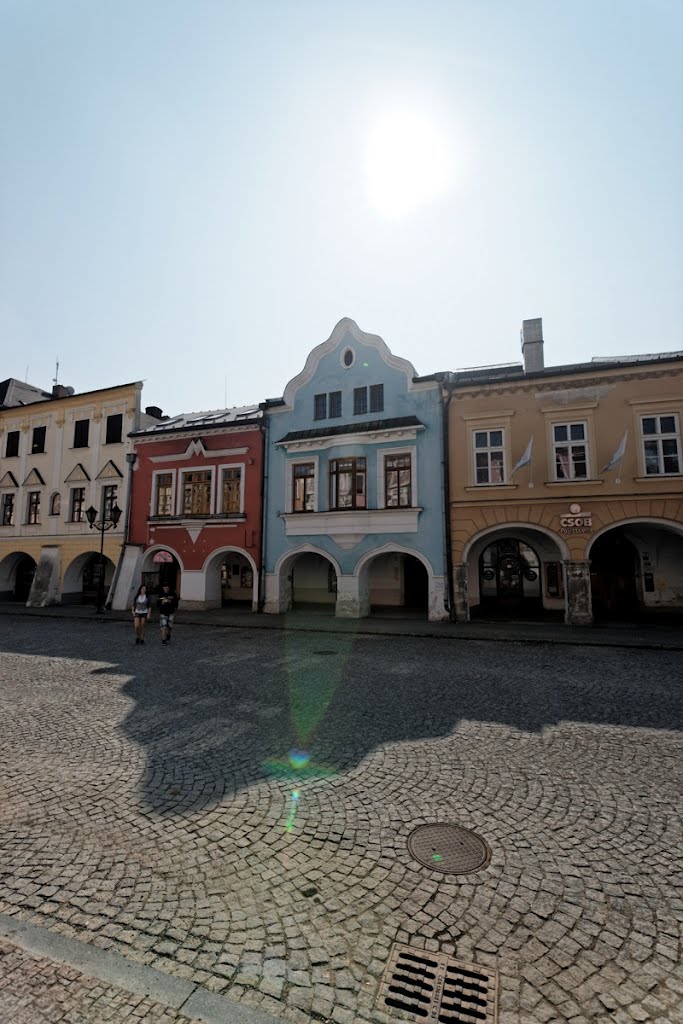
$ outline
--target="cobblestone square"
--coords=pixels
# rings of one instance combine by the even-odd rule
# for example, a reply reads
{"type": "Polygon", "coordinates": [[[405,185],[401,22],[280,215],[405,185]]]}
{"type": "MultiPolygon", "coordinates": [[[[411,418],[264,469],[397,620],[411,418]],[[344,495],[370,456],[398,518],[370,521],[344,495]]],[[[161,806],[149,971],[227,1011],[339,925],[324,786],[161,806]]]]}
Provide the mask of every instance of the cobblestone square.
{"type": "MultiPolygon", "coordinates": [[[[311,1020],[389,1024],[401,1016],[376,1007],[379,985],[394,942],[443,953],[499,971],[499,1024],[563,1021],[585,1024],[683,1021],[683,838],[681,796],[683,657],[675,651],[448,640],[346,633],[180,627],[166,648],[151,629],[145,645],[136,647],[128,623],[4,617],[0,618],[0,914],[202,987],[235,1003],[296,1024],[311,1020]],[[491,862],[478,873],[454,877],[422,867],[409,856],[406,839],[416,824],[452,821],[480,834],[492,850],[491,862]]],[[[56,962],[36,965],[18,945],[0,941],[0,1020],[29,1024],[139,1020],[184,1022],[192,1016],[96,983],[56,962]]]]}

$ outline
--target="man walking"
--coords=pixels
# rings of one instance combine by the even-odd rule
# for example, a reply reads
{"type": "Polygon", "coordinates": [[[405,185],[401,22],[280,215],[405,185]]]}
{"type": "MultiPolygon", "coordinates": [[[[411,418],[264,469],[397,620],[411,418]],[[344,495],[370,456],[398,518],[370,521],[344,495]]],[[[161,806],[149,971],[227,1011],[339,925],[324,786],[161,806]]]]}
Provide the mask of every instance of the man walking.
{"type": "Polygon", "coordinates": [[[174,619],[173,618],[178,602],[177,596],[168,583],[164,583],[160,594],[157,601],[157,606],[160,616],[160,623],[161,641],[162,645],[168,644],[171,639],[171,633],[174,619]]]}

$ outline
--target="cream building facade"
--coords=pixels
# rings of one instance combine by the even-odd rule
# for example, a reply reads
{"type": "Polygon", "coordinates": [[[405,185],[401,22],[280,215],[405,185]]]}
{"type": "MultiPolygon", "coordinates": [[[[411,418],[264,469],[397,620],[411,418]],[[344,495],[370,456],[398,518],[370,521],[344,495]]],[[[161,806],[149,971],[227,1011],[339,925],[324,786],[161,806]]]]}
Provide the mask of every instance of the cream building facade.
{"type": "Polygon", "coordinates": [[[683,615],[683,353],[594,361],[584,364],[544,368],[541,320],[524,321],[522,335],[524,365],[465,371],[443,376],[449,443],[449,537],[454,617],[559,618],[570,624],[683,615]]]}
{"type": "Polygon", "coordinates": [[[98,511],[97,522],[108,516],[115,505],[123,511],[118,527],[105,531],[103,541],[105,591],[113,581],[127,524],[129,473],[128,454],[132,449],[127,434],[152,420],[141,412],[142,383],[136,382],[74,395],[73,389],[57,386],[42,400],[0,409],[0,599],[20,601],[35,608],[58,603],[88,602],[95,599],[100,573],[100,533],[89,526],[85,513],[91,505],[98,511]]]}

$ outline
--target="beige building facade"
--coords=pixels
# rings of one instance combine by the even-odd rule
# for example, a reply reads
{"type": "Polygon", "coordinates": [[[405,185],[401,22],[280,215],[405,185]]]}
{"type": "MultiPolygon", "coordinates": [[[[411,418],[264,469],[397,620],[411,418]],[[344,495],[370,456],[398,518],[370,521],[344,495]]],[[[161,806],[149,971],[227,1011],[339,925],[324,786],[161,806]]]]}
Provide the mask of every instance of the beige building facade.
{"type": "Polygon", "coordinates": [[[105,593],[113,581],[126,528],[128,504],[129,470],[127,455],[132,449],[127,435],[147,420],[140,407],[142,384],[137,382],[75,395],[71,389],[58,386],[43,400],[0,409],[0,598],[38,607],[60,603],[94,602],[103,568],[105,593]],[[109,516],[115,505],[123,511],[118,525],[103,533],[103,558],[100,562],[101,533],[90,527],[85,512],[92,505],[97,511],[96,523],[109,516]]]}
{"type": "Polygon", "coordinates": [[[448,429],[449,514],[447,525],[452,563],[452,606],[457,620],[479,617],[554,618],[573,624],[683,616],[683,451],[681,441],[683,414],[683,353],[544,368],[541,320],[523,322],[524,365],[446,374],[444,384],[448,429]]]}

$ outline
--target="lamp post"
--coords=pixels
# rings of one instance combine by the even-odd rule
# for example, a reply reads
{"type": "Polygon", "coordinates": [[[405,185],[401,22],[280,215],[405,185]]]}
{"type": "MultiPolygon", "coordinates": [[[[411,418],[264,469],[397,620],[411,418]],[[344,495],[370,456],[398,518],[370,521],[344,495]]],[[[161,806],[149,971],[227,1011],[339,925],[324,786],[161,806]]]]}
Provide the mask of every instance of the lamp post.
{"type": "Polygon", "coordinates": [[[96,603],[96,612],[101,614],[104,610],[104,566],[103,545],[105,532],[117,526],[122,513],[117,504],[110,509],[109,517],[103,512],[102,519],[96,522],[98,511],[91,505],[86,511],[86,516],[91,529],[96,529],[101,534],[99,569],[96,603]]]}

